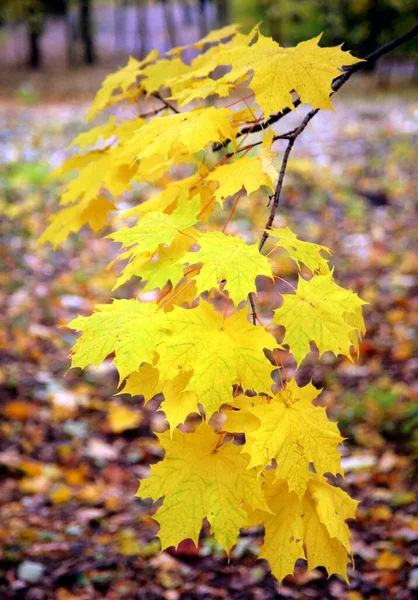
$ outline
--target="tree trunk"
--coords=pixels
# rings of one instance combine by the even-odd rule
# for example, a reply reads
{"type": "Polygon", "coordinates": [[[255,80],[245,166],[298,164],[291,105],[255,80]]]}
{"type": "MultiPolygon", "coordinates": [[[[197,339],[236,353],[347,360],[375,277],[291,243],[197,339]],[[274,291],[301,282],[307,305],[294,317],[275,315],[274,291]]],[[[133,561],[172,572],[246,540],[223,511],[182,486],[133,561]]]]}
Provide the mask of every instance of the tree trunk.
{"type": "Polygon", "coordinates": [[[92,64],[95,62],[95,58],[94,45],[92,31],[91,6],[90,0],[80,0],[80,32],[82,41],[84,45],[84,56],[86,64],[92,64]]]}
{"type": "Polygon", "coordinates": [[[125,38],[126,34],[126,16],[128,3],[127,0],[115,0],[114,5],[114,28],[115,50],[126,50],[127,46],[125,38]]]}
{"type": "Polygon", "coordinates": [[[163,5],[165,20],[166,25],[166,29],[168,33],[169,38],[171,47],[172,48],[176,46],[176,28],[173,14],[170,8],[168,0],[160,0],[163,5]]]}
{"type": "Polygon", "coordinates": [[[207,4],[208,4],[207,0],[199,0],[198,6],[199,10],[199,30],[200,36],[201,38],[205,37],[208,32],[207,13],[206,15],[207,4]]]}
{"type": "Polygon", "coordinates": [[[148,4],[147,0],[137,0],[137,8],[138,30],[139,51],[138,54],[141,59],[145,57],[147,53],[148,47],[149,32],[148,29],[148,4]]]}
{"type": "Polygon", "coordinates": [[[216,0],[215,2],[217,15],[218,27],[222,27],[230,23],[230,11],[229,0],[216,0]]]}
{"type": "Polygon", "coordinates": [[[29,6],[27,15],[28,31],[28,41],[29,49],[28,66],[33,69],[39,69],[42,64],[40,41],[43,23],[43,12],[40,10],[38,11],[29,6]]]}

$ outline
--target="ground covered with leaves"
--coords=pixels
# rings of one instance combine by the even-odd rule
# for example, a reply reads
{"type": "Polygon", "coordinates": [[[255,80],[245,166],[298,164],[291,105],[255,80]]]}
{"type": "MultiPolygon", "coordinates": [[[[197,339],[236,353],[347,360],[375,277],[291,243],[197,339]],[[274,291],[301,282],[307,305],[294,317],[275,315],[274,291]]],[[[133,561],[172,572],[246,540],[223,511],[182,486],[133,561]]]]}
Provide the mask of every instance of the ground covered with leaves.
{"type": "MultiPolygon", "coordinates": [[[[315,355],[300,368],[299,381],[325,388],[322,398],[347,439],[342,449],[346,479],[338,482],[360,503],[357,522],[352,522],[354,566],[350,571],[350,586],[318,569],[306,575],[303,564],[279,586],[257,555],[263,533],[258,527],[244,531],[230,558],[205,534],[197,549],[186,541],[176,550],[160,553],[150,502],[136,498],[137,480],[148,476],[149,465],[161,459],[162,451],[150,430],[165,430],[164,414],[156,411],[157,399],[144,406],[140,397],[116,396],[117,374],[109,361],[98,370],[68,371],[68,351],[76,338],[64,325],[78,314],[89,314],[95,304],[134,293],[138,280],[112,293],[114,274],[106,268],[117,247],[109,240],[98,240],[88,231],[70,239],[57,253],[49,247],[36,248],[36,241],[45,226],[47,215],[55,210],[60,185],[43,183],[45,175],[66,156],[64,148],[81,128],[85,105],[47,104],[3,108],[0,113],[0,236],[0,403],[0,471],[2,479],[0,502],[0,598],[71,600],[103,598],[118,599],[288,598],[411,599],[418,591],[418,519],[417,515],[418,389],[414,383],[418,363],[414,355],[417,259],[413,248],[417,190],[415,141],[418,130],[418,102],[415,92],[404,95],[347,95],[336,102],[336,114],[320,113],[298,141],[289,165],[282,206],[275,224],[289,226],[303,238],[333,248],[337,281],[355,291],[370,304],[365,309],[367,333],[361,347],[361,360],[354,364],[325,355],[320,364],[315,355]]],[[[229,230],[245,236],[264,226],[267,217],[266,198],[256,194],[240,204],[229,230]]],[[[276,305],[267,286],[259,295],[258,306],[266,319],[276,305]]],[[[296,278],[292,265],[283,259],[283,275],[290,283],[296,278]]],[[[137,200],[151,191],[142,187],[135,192],[137,200]]]]}

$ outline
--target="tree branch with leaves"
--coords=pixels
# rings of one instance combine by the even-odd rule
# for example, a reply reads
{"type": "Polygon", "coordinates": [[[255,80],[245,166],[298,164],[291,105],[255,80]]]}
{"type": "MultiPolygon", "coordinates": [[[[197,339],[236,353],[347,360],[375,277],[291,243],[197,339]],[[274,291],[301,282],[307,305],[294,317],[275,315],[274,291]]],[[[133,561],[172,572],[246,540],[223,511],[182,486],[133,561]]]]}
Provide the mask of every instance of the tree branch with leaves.
{"type": "MultiPolygon", "coordinates": [[[[241,528],[262,524],[266,532],[259,557],[267,559],[278,580],[293,572],[296,560],[304,558],[310,570],[320,565],[347,580],[347,566],[352,558],[347,520],[355,517],[357,503],[327,478],[327,474],[343,475],[338,447],[343,441],[336,424],[328,420],[325,408],[313,403],[320,393],[311,383],[300,388],[295,377],[289,378],[283,363],[293,361],[298,369],[315,344],[320,356],[326,351],[355,360],[365,328],[359,295],[336,284],[327,247],[301,240],[288,227],[274,227],[288,161],[295,142],[319,110],[332,108],[330,97],[365,63],[339,47],[321,48],[318,37],[288,49],[261,35],[257,27],[245,35],[233,24],[213,32],[190,47],[175,48],[160,58],[155,50],[140,62],[131,58],[125,67],[107,77],[88,112],[89,121],[104,110],[120,104],[132,119],[109,117],[108,121],[79,135],[72,143],[79,150],[54,172],[55,178],[76,171],[61,199],[62,210],[52,217],[40,240],[56,246],[88,224],[96,233],[111,221],[119,199],[138,182],[150,184],[161,191],[114,218],[109,238],[122,245],[115,264],[121,265],[115,288],[139,277],[138,296],[98,306],[92,315],[76,317],[68,326],[81,334],[72,350],[72,367],[98,366],[111,355],[124,393],[143,396],[145,402],[156,396],[167,419],[167,431],[158,436],[165,453],[163,461],[152,466],[149,478],[141,481],[138,495],[164,501],[155,512],[162,548],[176,546],[187,537],[198,543],[203,518],[207,518],[216,539],[228,553],[235,544],[241,528]],[[250,197],[261,190],[269,200],[265,226],[251,243],[226,231],[244,194],[250,197]],[[289,293],[275,292],[282,300],[270,323],[263,323],[254,306],[262,279],[288,283],[289,293]],[[296,128],[284,134],[275,133],[273,125],[304,103],[312,107],[296,128]],[[286,252],[298,272],[297,288],[280,275],[275,249],[286,252]],[[279,169],[273,144],[276,139],[288,140],[279,169]],[[192,412],[200,415],[201,423],[193,430],[184,426],[192,412]],[[190,48],[201,51],[190,63],[183,60],[190,48]],[[143,295],[151,290],[157,295],[153,302],[143,295]],[[246,441],[240,445],[232,443],[238,434],[246,441]],[[273,240],[267,255],[264,247],[273,240]]],[[[416,28],[370,56],[374,60],[417,33],[416,28]]]]}

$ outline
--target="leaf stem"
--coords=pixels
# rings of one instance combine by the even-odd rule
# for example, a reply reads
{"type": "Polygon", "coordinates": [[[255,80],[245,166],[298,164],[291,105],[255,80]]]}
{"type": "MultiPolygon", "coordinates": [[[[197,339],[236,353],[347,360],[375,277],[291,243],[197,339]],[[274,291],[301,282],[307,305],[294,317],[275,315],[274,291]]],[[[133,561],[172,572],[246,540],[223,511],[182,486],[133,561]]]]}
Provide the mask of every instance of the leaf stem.
{"type": "Polygon", "coordinates": [[[295,293],[297,292],[296,288],[289,282],[287,280],[275,275],[273,275],[274,279],[277,279],[285,283],[293,289],[295,293]]]}
{"type": "Polygon", "coordinates": [[[231,210],[226,222],[225,223],[221,231],[223,232],[224,234],[227,227],[235,212],[238,203],[242,196],[244,189],[244,187],[242,187],[238,194],[236,199],[231,210]]]}
{"type": "Polygon", "coordinates": [[[194,280],[193,279],[189,281],[188,281],[186,285],[176,292],[172,297],[168,299],[168,301],[163,304],[160,308],[163,309],[168,305],[177,297],[189,286],[193,283],[194,280]]]}

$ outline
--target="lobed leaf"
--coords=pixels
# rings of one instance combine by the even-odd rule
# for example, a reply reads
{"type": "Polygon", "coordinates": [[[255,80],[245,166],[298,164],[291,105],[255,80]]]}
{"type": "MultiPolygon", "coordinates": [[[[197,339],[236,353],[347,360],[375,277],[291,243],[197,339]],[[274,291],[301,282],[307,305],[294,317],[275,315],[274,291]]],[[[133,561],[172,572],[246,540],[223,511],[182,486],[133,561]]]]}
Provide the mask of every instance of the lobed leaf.
{"type": "Polygon", "coordinates": [[[150,478],[141,481],[137,494],[144,498],[150,497],[155,501],[164,496],[163,505],[157,510],[155,518],[160,526],[159,536],[163,549],[172,546],[176,547],[183,539],[190,538],[197,546],[203,518],[207,518],[217,542],[228,552],[236,542],[240,528],[246,525],[248,515],[240,503],[245,502],[254,509],[270,510],[265,501],[261,488],[261,483],[255,470],[247,468],[248,462],[240,452],[238,447],[229,442],[217,448],[218,436],[208,424],[203,421],[193,433],[184,433],[175,429],[172,439],[167,433],[158,436],[165,452],[164,460],[151,467],[150,478]]]}
{"type": "Polygon", "coordinates": [[[255,281],[258,276],[272,277],[271,268],[267,258],[260,254],[256,245],[247,245],[240,236],[229,236],[219,232],[202,233],[197,240],[200,247],[199,251],[186,253],[180,260],[182,264],[188,263],[192,265],[198,262],[203,262],[198,273],[190,275],[196,282],[198,294],[218,286],[220,281],[226,280],[225,287],[235,305],[246,299],[249,293],[257,291],[255,281]]]}
{"type": "MultiPolygon", "coordinates": [[[[242,451],[250,455],[250,466],[265,467],[271,464],[273,458],[277,463],[275,478],[286,480],[290,491],[294,491],[301,498],[304,494],[311,476],[310,469],[311,463],[319,474],[329,473],[343,475],[338,447],[343,440],[336,424],[328,420],[325,408],[318,406],[313,406],[312,401],[321,393],[311,383],[301,389],[293,379],[286,384],[286,389],[276,396],[240,411],[243,415],[242,431],[246,434],[246,441],[242,451]],[[246,424],[244,419],[247,414],[249,418],[246,424]],[[254,422],[254,416],[258,421],[258,426],[254,422]]],[[[223,427],[227,432],[229,423],[228,418],[223,427]]]]}
{"type": "Polygon", "coordinates": [[[288,345],[299,366],[310,350],[310,342],[315,342],[321,356],[325,351],[331,351],[336,355],[343,354],[351,360],[350,348],[353,344],[353,337],[364,330],[364,323],[361,313],[361,307],[364,303],[356,294],[337,285],[333,280],[331,272],[326,275],[318,275],[307,281],[299,276],[298,288],[293,295],[283,294],[284,303],[275,313],[273,321],[277,324],[284,326],[286,330],[283,342],[288,345]],[[351,325],[354,316],[355,325],[351,325]]]}

